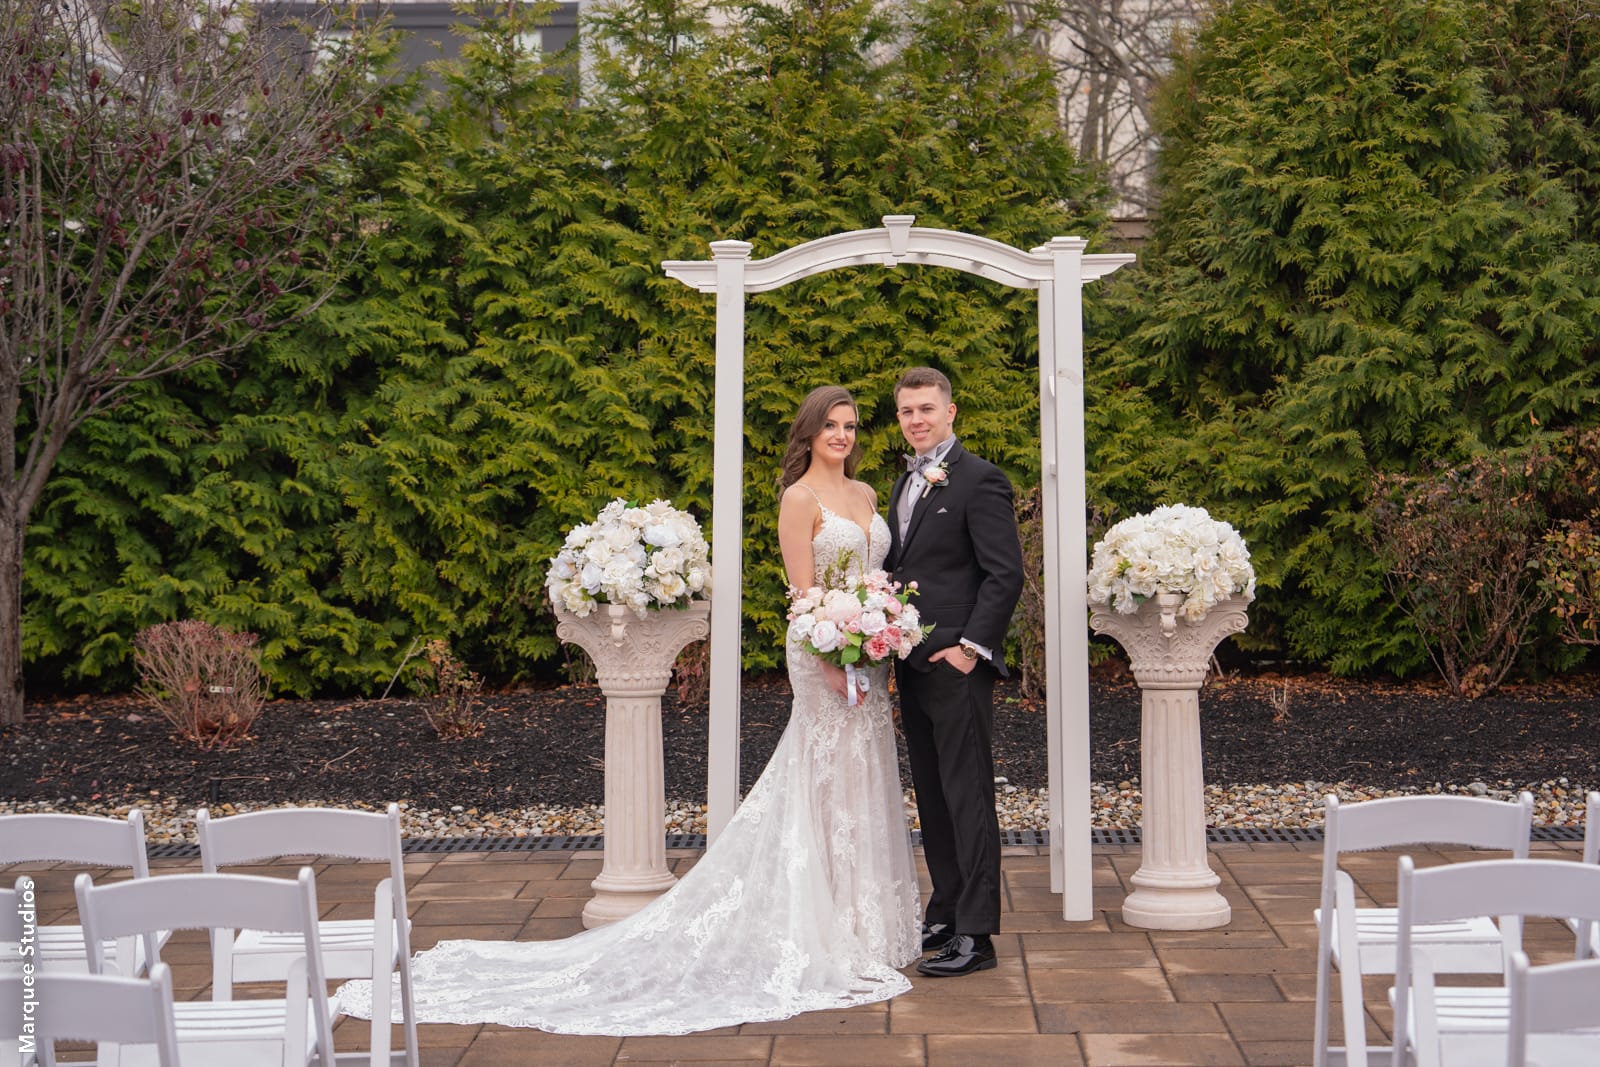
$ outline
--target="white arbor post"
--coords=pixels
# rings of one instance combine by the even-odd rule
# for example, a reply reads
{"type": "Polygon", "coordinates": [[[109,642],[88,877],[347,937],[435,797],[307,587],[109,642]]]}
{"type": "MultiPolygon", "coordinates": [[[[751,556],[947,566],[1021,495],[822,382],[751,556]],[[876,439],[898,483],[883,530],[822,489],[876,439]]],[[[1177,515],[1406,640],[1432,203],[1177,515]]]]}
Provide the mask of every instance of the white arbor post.
{"type": "Polygon", "coordinates": [[[731,818],[739,802],[742,549],[743,538],[742,507],[744,421],[744,330],[745,272],[752,246],[749,242],[730,240],[711,243],[717,311],[715,345],[712,545],[712,606],[710,624],[708,776],[707,817],[708,840],[714,839],[731,818]]]}
{"type": "Polygon", "coordinates": [[[750,244],[735,241],[713,242],[711,261],[667,261],[664,272],[701,292],[717,294],[713,534],[713,565],[710,752],[708,779],[708,837],[717,837],[737,805],[742,562],[743,326],[744,294],[768,291],[823,271],[850,266],[916,264],[956,269],[1016,288],[1040,290],[1040,404],[1046,562],[1050,825],[1052,890],[1064,893],[1063,917],[1076,920],[1093,917],[1089,859],[1088,664],[1085,633],[1087,561],[1083,423],[1082,285],[1135,261],[1133,254],[1085,254],[1082,238],[1060,237],[1029,253],[971,233],[913,227],[914,215],[883,216],[883,228],[826,236],[761,260],[748,260],[750,244]]]}
{"type": "Polygon", "coordinates": [[[1045,554],[1046,616],[1053,629],[1047,640],[1047,722],[1051,891],[1064,893],[1063,916],[1075,920],[1092,918],[1092,890],[1079,880],[1068,883],[1067,871],[1088,871],[1091,859],[1089,834],[1067,832],[1067,826],[1089,827],[1089,702],[1087,641],[1068,640],[1060,621],[1087,617],[1086,563],[1087,559],[1082,318],[1082,285],[1059,283],[1058,279],[1083,279],[1082,263],[1086,240],[1057,237],[1042,249],[1055,259],[1055,280],[1040,286],[1041,427],[1047,465],[1041,504],[1046,523],[1045,554]],[[1056,789],[1057,783],[1082,783],[1082,788],[1056,789]]]}

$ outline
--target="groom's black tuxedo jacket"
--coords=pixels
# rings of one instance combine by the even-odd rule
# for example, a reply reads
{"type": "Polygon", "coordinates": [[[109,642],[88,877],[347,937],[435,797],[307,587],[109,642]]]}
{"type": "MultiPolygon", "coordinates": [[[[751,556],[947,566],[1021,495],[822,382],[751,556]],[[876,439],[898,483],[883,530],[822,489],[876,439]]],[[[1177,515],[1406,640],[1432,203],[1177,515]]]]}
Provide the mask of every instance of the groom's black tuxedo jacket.
{"type": "Polygon", "coordinates": [[[930,654],[965,639],[992,651],[994,669],[1006,675],[1003,656],[1006,633],[1023,584],[1024,573],[1010,482],[999,468],[965,451],[957,440],[944,458],[948,476],[945,484],[928,487],[916,502],[905,539],[900,537],[898,504],[909,483],[909,474],[902,474],[891,491],[888,516],[892,540],[886,566],[898,583],[918,582],[918,595],[912,599],[924,621],[937,626],[902,664],[926,672],[930,654]]]}

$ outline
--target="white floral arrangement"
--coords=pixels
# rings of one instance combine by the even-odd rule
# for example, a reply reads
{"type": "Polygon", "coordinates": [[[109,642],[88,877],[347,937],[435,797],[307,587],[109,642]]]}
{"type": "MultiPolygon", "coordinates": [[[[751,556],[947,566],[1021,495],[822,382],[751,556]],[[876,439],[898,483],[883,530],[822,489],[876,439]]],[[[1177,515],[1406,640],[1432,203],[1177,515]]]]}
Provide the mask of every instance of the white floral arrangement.
{"type": "Polygon", "coordinates": [[[1118,613],[1135,614],[1140,603],[1162,593],[1186,595],[1180,612],[1189,622],[1199,622],[1215,604],[1237,594],[1254,597],[1255,578],[1246,543],[1232,525],[1212,518],[1205,509],[1175,503],[1117,522],[1095,546],[1088,576],[1089,600],[1092,604],[1110,604],[1118,613]]]}
{"type": "Polygon", "coordinates": [[[698,594],[708,593],[710,584],[708,548],[695,517],[660,499],[642,507],[617,498],[603,508],[592,523],[580,525],[569,531],[562,549],[551,561],[546,583],[552,604],[579,617],[590,615],[601,602],[629,607],[642,619],[652,607],[682,607],[698,594]]]}

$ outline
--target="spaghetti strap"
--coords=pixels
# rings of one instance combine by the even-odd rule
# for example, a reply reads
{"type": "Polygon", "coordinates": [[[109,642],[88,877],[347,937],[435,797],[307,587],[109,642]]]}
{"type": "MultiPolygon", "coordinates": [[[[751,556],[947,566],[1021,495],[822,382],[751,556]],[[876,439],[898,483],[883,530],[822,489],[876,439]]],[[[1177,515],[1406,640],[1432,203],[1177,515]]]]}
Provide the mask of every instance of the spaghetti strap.
{"type": "Polygon", "coordinates": [[[813,497],[820,508],[825,511],[829,510],[822,502],[820,497],[812,487],[801,481],[796,481],[794,484],[805,488],[813,497]]]}

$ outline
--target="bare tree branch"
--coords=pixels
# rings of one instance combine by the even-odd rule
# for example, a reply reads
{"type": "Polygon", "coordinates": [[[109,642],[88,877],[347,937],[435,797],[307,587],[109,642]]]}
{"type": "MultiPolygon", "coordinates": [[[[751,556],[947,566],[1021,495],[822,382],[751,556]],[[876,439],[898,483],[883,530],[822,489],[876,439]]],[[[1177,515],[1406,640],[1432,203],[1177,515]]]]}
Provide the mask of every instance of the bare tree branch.
{"type": "Polygon", "coordinates": [[[1145,217],[1153,208],[1154,142],[1152,108],[1156,87],[1167,70],[1174,32],[1197,24],[1210,5],[1208,0],[1007,0],[1018,26],[1031,26],[1034,46],[1054,63],[1062,102],[1062,119],[1082,159],[1102,164],[1117,200],[1114,215],[1145,217]]]}
{"type": "Polygon", "coordinates": [[[13,579],[19,586],[22,534],[68,436],[88,418],[117,403],[132,385],[225,356],[326,298],[343,254],[336,237],[349,228],[343,174],[346,136],[367,127],[375,113],[371,31],[359,31],[348,46],[319,62],[317,27],[268,27],[235,0],[7,0],[0,19],[0,418],[0,722],[20,715],[20,651],[13,579]]]}

